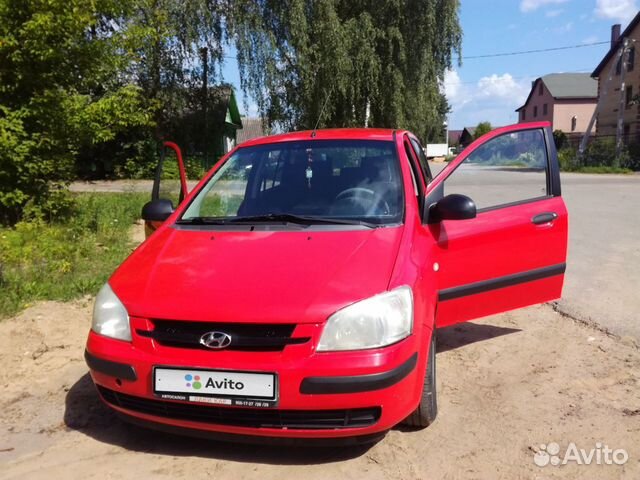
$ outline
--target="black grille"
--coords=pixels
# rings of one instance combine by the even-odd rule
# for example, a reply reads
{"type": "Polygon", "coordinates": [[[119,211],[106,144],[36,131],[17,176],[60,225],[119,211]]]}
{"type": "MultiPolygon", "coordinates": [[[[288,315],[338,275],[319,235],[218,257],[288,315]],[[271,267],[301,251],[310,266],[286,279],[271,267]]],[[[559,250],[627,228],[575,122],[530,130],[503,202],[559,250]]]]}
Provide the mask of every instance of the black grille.
{"type": "Polygon", "coordinates": [[[133,411],[162,417],[200,422],[205,423],[260,428],[319,429],[334,429],[366,427],[374,424],[379,420],[381,413],[381,407],[335,410],[298,410],[254,409],[190,404],[150,399],[128,395],[98,386],[98,390],[106,402],[133,411]]]}
{"type": "Polygon", "coordinates": [[[282,351],[286,345],[306,343],[311,338],[307,337],[291,337],[295,328],[295,324],[252,324],[201,322],[166,320],[151,320],[155,328],[151,331],[136,329],[138,335],[153,339],[163,346],[211,350],[199,343],[205,333],[214,331],[226,333],[231,336],[231,344],[224,350],[271,351],[282,351]]]}

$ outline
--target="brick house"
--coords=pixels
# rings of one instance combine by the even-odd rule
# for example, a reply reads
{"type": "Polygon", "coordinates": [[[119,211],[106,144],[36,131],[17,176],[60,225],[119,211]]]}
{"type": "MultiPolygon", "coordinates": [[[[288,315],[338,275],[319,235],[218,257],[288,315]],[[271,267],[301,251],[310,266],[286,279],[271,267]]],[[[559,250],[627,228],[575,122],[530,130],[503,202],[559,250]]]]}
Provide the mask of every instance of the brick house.
{"type": "Polygon", "coordinates": [[[635,67],[635,53],[636,47],[640,42],[640,11],[621,34],[620,24],[613,25],[611,32],[611,47],[591,75],[598,80],[598,85],[600,98],[597,118],[596,135],[615,137],[621,97],[621,93],[624,95],[623,128],[623,139],[626,144],[640,142],[640,102],[633,100],[640,92],[640,68],[635,67]],[[628,47],[624,56],[625,66],[624,78],[625,86],[624,92],[621,92],[622,75],[622,62],[619,53],[623,46],[626,39],[628,47]],[[608,80],[611,71],[612,76],[605,95],[605,84],[608,80]]]}
{"type": "Polygon", "coordinates": [[[532,82],[532,87],[524,105],[515,111],[519,113],[518,123],[538,121],[547,121],[551,122],[553,130],[560,130],[569,135],[579,135],[585,131],[596,107],[597,101],[598,86],[597,81],[590,77],[590,73],[553,73],[538,78],[532,82]]]}

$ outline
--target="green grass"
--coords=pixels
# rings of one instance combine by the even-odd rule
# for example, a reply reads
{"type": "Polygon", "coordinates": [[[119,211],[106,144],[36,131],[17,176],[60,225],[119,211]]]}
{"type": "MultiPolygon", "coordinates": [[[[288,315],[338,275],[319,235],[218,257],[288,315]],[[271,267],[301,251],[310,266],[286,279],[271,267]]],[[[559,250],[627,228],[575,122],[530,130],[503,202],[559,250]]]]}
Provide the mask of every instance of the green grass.
{"type": "Polygon", "coordinates": [[[135,247],[130,238],[130,227],[140,216],[142,205],[150,198],[148,193],[107,193],[103,194],[77,194],[74,213],[65,221],[49,224],[41,222],[22,222],[11,228],[0,228],[0,318],[13,314],[39,300],[69,300],[88,294],[95,294],[113,271],[135,247]]]}
{"type": "Polygon", "coordinates": [[[628,168],[615,167],[611,166],[580,166],[582,167],[565,168],[561,168],[562,171],[578,173],[605,174],[630,174],[634,172],[628,168]]]}

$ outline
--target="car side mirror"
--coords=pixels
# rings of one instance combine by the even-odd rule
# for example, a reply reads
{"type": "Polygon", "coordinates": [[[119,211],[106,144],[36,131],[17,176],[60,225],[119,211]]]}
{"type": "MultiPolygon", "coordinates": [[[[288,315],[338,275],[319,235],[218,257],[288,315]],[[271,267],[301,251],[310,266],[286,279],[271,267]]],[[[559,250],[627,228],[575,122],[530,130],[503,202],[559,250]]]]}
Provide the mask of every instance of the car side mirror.
{"type": "Polygon", "coordinates": [[[475,218],[477,213],[476,205],[472,199],[462,194],[451,194],[442,198],[437,202],[433,204],[429,207],[429,223],[436,223],[445,220],[462,220],[475,218]]]}
{"type": "Polygon", "coordinates": [[[146,221],[163,222],[174,212],[174,208],[172,202],[166,199],[158,199],[147,203],[143,206],[142,213],[142,219],[146,221]]]}

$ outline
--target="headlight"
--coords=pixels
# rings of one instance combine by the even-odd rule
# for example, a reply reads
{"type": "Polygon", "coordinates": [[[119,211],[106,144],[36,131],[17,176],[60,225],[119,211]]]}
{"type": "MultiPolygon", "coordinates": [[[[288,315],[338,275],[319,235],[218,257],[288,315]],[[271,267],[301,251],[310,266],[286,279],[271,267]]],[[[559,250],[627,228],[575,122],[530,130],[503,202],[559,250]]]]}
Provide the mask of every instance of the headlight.
{"type": "Polygon", "coordinates": [[[97,295],[93,311],[92,330],[97,333],[105,336],[121,340],[132,341],[128,314],[123,304],[112,290],[107,282],[101,289],[97,295]]]}
{"type": "Polygon", "coordinates": [[[328,320],[324,328],[317,350],[322,351],[356,350],[380,347],[394,343],[408,336],[412,332],[413,318],[413,302],[411,289],[407,286],[403,286],[388,292],[374,296],[351,305],[333,314],[328,320]]]}

